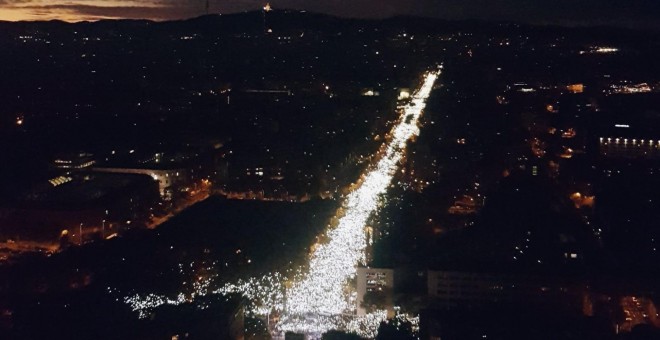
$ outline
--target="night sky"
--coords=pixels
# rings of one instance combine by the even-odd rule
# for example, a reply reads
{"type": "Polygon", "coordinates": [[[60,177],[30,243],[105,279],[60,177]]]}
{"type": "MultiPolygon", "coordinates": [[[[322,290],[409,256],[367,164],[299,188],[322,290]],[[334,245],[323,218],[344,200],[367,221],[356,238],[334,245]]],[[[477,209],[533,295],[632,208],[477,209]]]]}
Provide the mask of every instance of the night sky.
{"type": "MultiPolygon", "coordinates": [[[[446,19],[474,19],[522,21],[537,24],[586,25],[611,25],[638,28],[649,28],[660,29],[660,1],[656,0],[275,0],[270,3],[275,8],[291,8],[331,14],[346,17],[381,18],[396,15],[409,15],[428,16],[446,19]]],[[[203,15],[206,11],[206,0],[0,0],[0,20],[44,20],[57,19],[69,21],[94,20],[106,18],[142,18],[160,20],[188,18],[203,15]]],[[[225,14],[260,9],[266,1],[254,0],[209,0],[210,12],[225,14]]]]}

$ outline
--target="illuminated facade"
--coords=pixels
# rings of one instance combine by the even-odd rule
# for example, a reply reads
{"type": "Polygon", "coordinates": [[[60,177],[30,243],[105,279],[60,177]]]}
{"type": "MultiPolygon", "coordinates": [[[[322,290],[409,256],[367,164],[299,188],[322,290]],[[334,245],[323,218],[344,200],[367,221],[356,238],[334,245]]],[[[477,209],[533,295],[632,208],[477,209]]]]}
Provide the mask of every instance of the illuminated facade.
{"type": "Polygon", "coordinates": [[[392,314],[392,296],[393,280],[394,274],[392,269],[374,268],[357,268],[357,312],[359,316],[367,315],[367,311],[362,306],[362,302],[364,301],[364,297],[367,292],[383,292],[386,296],[386,301],[388,301],[388,314],[392,314]]]}
{"type": "Polygon", "coordinates": [[[585,88],[584,84],[578,83],[576,84],[571,84],[566,86],[567,90],[572,93],[583,93],[585,88]]]}
{"type": "Polygon", "coordinates": [[[88,169],[97,162],[93,158],[93,154],[81,152],[76,154],[64,156],[59,157],[53,161],[53,166],[58,169],[69,171],[88,169]]]}

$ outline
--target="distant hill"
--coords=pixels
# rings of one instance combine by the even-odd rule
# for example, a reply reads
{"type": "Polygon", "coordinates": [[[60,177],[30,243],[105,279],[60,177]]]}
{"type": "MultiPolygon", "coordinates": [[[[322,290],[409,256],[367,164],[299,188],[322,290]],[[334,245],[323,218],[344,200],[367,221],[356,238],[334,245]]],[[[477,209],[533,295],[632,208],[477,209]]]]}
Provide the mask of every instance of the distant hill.
{"type": "MultiPolygon", "coordinates": [[[[478,20],[462,20],[456,21],[425,17],[397,16],[381,20],[342,18],[324,14],[293,10],[277,10],[268,13],[266,19],[268,25],[280,31],[298,30],[302,29],[329,33],[343,31],[356,32],[360,29],[374,29],[392,31],[404,29],[413,33],[436,33],[462,31],[478,33],[502,33],[520,31],[533,31],[539,33],[559,33],[575,35],[589,35],[594,38],[605,37],[609,38],[636,39],[648,38],[648,35],[660,36],[659,31],[646,31],[642,36],[639,30],[627,29],[616,27],[567,27],[548,25],[536,26],[511,22],[484,21],[478,20]]],[[[189,32],[198,34],[213,33],[253,33],[262,32],[264,27],[264,14],[260,10],[226,15],[212,14],[184,20],[166,21],[136,20],[125,19],[117,20],[101,20],[93,22],[86,21],[71,23],[56,20],[46,21],[24,21],[16,22],[0,21],[0,29],[3,34],[31,33],[36,32],[62,33],[74,30],[84,30],[88,32],[138,32],[142,30],[146,32],[175,30],[179,33],[189,32]]]]}

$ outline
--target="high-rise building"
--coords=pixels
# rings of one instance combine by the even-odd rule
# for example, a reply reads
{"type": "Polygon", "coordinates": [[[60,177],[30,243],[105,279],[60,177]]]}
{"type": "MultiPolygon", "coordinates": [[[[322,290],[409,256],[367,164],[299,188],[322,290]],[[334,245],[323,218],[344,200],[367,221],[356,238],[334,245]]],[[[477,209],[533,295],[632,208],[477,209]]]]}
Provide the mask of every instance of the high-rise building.
{"type": "Polygon", "coordinates": [[[393,280],[393,269],[375,268],[358,268],[357,273],[357,307],[358,315],[364,315],[368,312],[362,305],[365,295],[369,293],[383,294],[384,299],[389,316],[393,314],[393,303],[392,290],[394,281],[393,280]]]}

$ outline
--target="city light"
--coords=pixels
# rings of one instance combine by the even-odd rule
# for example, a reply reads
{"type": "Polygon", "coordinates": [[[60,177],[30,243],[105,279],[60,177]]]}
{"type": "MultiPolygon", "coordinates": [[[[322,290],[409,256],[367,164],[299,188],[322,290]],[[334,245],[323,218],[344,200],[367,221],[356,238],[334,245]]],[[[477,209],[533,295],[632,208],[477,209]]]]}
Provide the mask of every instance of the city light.
{"type": "Polygon", "coordinates": [[[220,289],[211,290],[213,278],[194,283],[193,292],[186,295],[180,292],[174,299],[151,294],[145,296],[133,295],[123,298],[125,302],[142,317],[147,317],[149,310],[164,304],[176,305],[193,301],[196,297],[211,294],[241,294],[249,300],[248,314],[265,317],[275,312],[280,315],[279,321],[275,326],[276,330],[282,332],[290,331],[318,335],[333,329],[345,330],[367,337],[374,337],[381,321],[386,319],[386,311],[378,311],[359,317],[355,315],[356,306],[347,284],[356,274],[358,265],[365,263],[367,240],[363,230],[368,220],[384,203],[384,196],[405,154],[408,141],[419,134],[418,124],[427,100],[439,75],[439,71],[427,73],[420,88],[414,93],[411,100],[401,111],[400,118],[389,134],[389,141],[381,148],[379,160],[369,168],[354,189],[346,198],[342,207],[338,212],[338,222],[325,235],[326,243],[317,244],[310,258],[307,273],[298,271],[290,285],[285,285],[283,276],[277,273],[224,285],[220,289]]]}
{"type": "Polygon", "coordinates": [[[301,315],[309,313],[324,315],[335,315],[347,312],[351,309],[344,291],[346,281],[356,275],[356,265],[364,263],[366,243],[363,229],[369,217],[379,208],[382,198],[399,166],[399,161],[403,158],[408,140],[419,134],[418,121],[438,75],[432,72],[427,74],[422,86],[415,94],[410,104],[405,107],[397,125],[395,125],[391,133],[391,140],[387,145],[383,156],[373,168],[368,171],[360,186],[347,197],[343,209],[345,213],[339,220],[337,227],[328,233],[329,242],[318,247],[310,259],[309,272],[303,280],[295,283],[287,293],[287,313],[301,315]]]}

